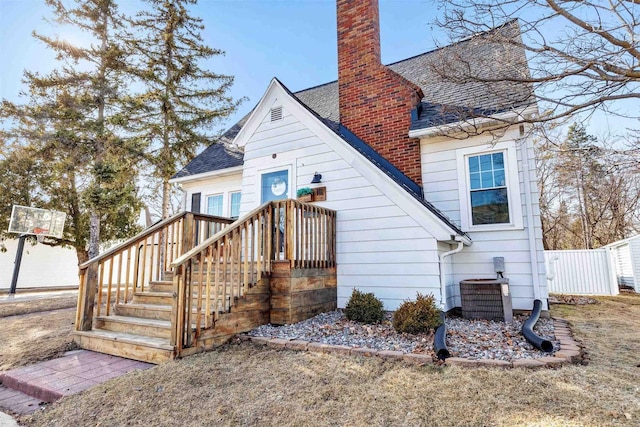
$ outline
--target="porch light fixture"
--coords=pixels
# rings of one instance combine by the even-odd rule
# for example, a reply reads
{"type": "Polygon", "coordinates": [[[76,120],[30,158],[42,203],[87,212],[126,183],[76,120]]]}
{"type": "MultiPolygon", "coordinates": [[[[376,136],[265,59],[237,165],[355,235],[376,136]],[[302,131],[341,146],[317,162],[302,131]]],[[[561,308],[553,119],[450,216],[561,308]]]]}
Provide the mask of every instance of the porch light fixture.
{"type": "Polygon", "coordinates": [[[322,175],[317,172],[315,172],[313,178],[311,182],[311,184],[316,184],[321,183],[322,175]]]}

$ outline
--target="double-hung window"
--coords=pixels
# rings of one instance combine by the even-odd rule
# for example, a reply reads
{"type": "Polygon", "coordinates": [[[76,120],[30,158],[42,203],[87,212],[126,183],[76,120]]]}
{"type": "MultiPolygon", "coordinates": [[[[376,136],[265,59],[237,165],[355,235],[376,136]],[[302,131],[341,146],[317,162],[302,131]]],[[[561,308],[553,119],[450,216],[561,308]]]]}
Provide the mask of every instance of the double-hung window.
{"type": "Polygon", "coordinates": [[[510,222],[508,192],[505,175],[504,151],[488,154],[484,154],[467,157],[468,166],[471,215],[471,225],[494,224],[504,224],[510,222]]]}
{"type": "Polygon", "coordinates": [[[483,150],[479,147],[475,147],[457,150],[458,177],[460,201],[461,224],[463,231],[486,230],[500,230],[522,228],[523,224],[522,218],[515,143],[499,143],[487,150],[483,150]]]}
{"type": "Polygon", "coordinates": [[[241,192],[233,192],[231,193],[230,194],[230,217],[233,218],[238,218],[240,212],[241,192]]]}
{"type": "Polygon", "coordinates": [[[223,216],[223,197],[222,193],[217,195],[212,195],[207,197],[207,214],[212,215],[219,216],[223,216]]]}

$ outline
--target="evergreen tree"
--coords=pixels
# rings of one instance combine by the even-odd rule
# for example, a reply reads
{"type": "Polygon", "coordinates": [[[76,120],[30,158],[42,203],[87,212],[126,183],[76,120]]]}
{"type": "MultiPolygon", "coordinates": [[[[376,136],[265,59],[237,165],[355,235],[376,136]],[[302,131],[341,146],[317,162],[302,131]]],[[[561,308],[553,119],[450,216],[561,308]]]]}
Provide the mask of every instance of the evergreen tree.
{"type": "MultiPolygon", "coordinates": [[[[23,183],[23,195],[12,203],[32,204],[28,194],[38,193],[37,202],[42,206],[67,212],[71,218],[65,239],[61,243],[74,244],[80,261],[98,255],[100,241],[126,237],[135,231],[135,224],[140,206],[135,189],[136,165],[141,150],[135,139],[122,137],[128,130],[121,92],[125,87],[122,78],[126,54],[117,43],[116,33],[122,21],[113,0],[97,0],[75,1],[72,8],[67,8],[61,0],[45,0],[52,7],[56,22],[65,25],[70,25],[82,30],[91,41],[90,45],[78,46],[34,32],[34,36],[54,51],[61,66],[48,75],[25,72],[25,82],[29,90],[29,103],[23,106],[4,101],[0,113],[3,117],[13,121],[12,129],[5,133],[4,140],[13,139],[11,158],[34,162],[28,166],[27,182],[23,183]]],[[[6,158],[5,165],[11,167],[10,159],[6,158]]]]}
{"type": "Polygon", "coordinates": [[[225,52],[205,46],[200,34],[203,30],[202,20],[189,14],[188,6],[195,4],[197,0],[144,0],[151,6],[150,10],[140,12],[135,20],[131,21],[133,32],[127,38],[127,43],[140,59],[129,71],[144,84],[146,90],[132,100],[132,104],[145,109],[136,122],[144,139],[148,145],[148,158],[153,168],[153,175],[163,183],[162,198],[162,218],[168,218],[171,192],[169,180],[177,171],[178,166],[186,163],[194,157],[198,149],[215,141],[215,134],[212,128],[237,109],[239,102],[226,95],[233,82],[233,77],[212,72],[201,67],[204,62],[225,52]]]}

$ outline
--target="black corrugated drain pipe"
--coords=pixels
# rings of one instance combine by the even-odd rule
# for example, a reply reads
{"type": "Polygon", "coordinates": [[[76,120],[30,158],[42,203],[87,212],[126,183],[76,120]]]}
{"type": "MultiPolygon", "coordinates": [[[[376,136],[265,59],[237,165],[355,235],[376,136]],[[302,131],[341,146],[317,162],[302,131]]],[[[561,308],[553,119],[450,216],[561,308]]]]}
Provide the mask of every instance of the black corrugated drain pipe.
{"type": "Polygon", "coordinates": [[[446,329],[445,316],[442,311],[440,314],[441,321],[441,325],[436,329],[434,339],[434,350],[439,360],[444,360],[450,356],[449,352],[446,345],[446,329]]]}
{"type": "Polygon", "coordinates": [[[533,332],[533,328],[537,322],[539,318],[542,304],[541,300],[537,299],[534,302],[533,309],[530,316],[524,323],[522,327],[522,332],[528,342],[529,342],[533,345],[538,349],[543,351],[549,353],[553,351],[553,344],[549,341],[544,339],[533,332]]]}

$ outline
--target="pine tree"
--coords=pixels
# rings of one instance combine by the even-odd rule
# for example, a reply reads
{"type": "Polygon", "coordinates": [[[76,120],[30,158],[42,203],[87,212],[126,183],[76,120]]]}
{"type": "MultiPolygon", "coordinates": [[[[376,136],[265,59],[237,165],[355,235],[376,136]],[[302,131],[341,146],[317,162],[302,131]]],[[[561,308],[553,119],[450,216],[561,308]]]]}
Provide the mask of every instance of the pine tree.
{"type": "Polygon", "coordinates": [[[26,72],[24,81],[28,88],[29,104],[17,105],[6,101],[2,103],[1,115],[13,121],[12,129],[6,132],[5,138],[13,138],[12,157],[30,156],[33,161],[25,191],[41,193],[37,200],[46,207],[67,212],[71,219],[65,239],[61,243],[74,244],[80,261],[98,254],[101,240],[125,237],[135,231],[135,224],[140,206],[135,189],[136,165],[141,150],[135,139],[121,137],[127,133],[124,107],[121,92],[125,87],[121,78],[126,55],[116,41],[116,34],[122,21],[113,0],[96,0],[76,1],[73,8],[67,8],[61,0],[45,0],[52,7],[56,22],[81,29],[91,41],[90,45],[78,46],[34,32],[34,36],[54,51],[61,65],[49,75],[26,72]]]}
{"type": "Polygon", "coordinates": [[[201,68],[201,63],[225,52],[205,46],[200,34],[204,28],[201,19],[191,16],[187,7],[196,3],[196,0],[144,0],[151,6],[151,10],[140,12],[135,20],[131,21],[133,31],[127,39],[127,43],[138,56],[139,63],[129,71],[145,85],[145,91],[137,96],[131,103],[145,109],[138,121],[143,139],[149,144],[148,158],[153,168],[155,177],[163,182],[162,201],[162,218],[168,217],[171,191],[169,180],[177,171],[178,166],[191,160],[199,148],[215,141],[213,127],[235,111],[240,101],[234,101],[227,94],[233,82],[233,77],[217,73],[201,68]]]}

